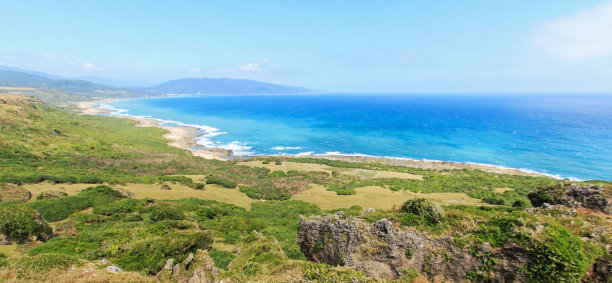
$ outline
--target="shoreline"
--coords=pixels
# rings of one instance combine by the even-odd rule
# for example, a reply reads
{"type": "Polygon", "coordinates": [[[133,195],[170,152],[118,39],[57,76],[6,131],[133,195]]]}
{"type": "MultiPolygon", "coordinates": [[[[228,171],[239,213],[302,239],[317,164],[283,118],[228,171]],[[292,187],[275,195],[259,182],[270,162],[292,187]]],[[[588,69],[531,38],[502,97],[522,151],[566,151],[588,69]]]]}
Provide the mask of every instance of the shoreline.
{"type": "Polygon", "coordinates": [[[105,99],[103,100],[84,102],[74,102],[81,114],[96,115],[107,115],[116,114],[114,117],[126,118],[140,122],[135,126],[142,127],[157,127],[169,131],[163,137],[169,140],[168,145],[190,151],[193,155],[208,159],[226,160],[234,158],[269,157],[297,157],[327,159],[353,162],[370,163],[379,163],[387,165],[392,165],[426,169],[441,170],[448,169],[455,170],[460,169],[481,170],[486,172],[534,177],[543,177],[560,180],[567,179],[563,177],[515,168],[508,168],[494,165],[464,162],[458,162],[430,160],[417,160],[408,158],[396,157],[385,157],[362,155],[346,155],[342,154],[334,155],[310,155],[306,156],[292,155],[259,155],[239,156],[233,155],[232,151],[220,148],[210,147],[206,147],[197,143],[197,139],[202,135],[202,129],[187,125],[181,126],[170,126],[160,125],[164,122],[158,119],[138,117],[127,115],[122,115],[117,110],[96,107],[96,104],[103,103],[108,103],[118,99],[105,99]]]}

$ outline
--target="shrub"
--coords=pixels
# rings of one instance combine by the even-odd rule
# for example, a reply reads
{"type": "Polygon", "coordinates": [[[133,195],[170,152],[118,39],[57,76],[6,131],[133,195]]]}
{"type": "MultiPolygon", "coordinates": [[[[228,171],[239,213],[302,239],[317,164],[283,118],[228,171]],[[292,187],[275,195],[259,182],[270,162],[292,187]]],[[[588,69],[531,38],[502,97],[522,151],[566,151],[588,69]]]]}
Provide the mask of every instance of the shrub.
{"type": "Polygon", "coordinates": [[[512,207],[519,208],[523,208],[527,207],[527,203],[526,205],[525,201],[521,200],[516,200],[512,205],[512,207]]]}
{"type": "Polygon", "coordinates": [[[175,182],[185,184],[189,184],[193,183],[193,180],[190,178],[183,176],[159,176],[158,179],[159,181],[164,182],[175,182]]]}
{"type": "Polygon", "coordinates": [[[531,259],[527,266],[527,271],[530,281],[535,282],[579,282],[586,269],[603,253],[599,248],[588,242],[584,242],[565,228],[560,226],[551,226],[544,230],[541,241],[533,241],[528,249],[531,253],[531,259]]]}
{"type": "Polygon", "coordinates": [[[196,190],[204,190],[205,188],[205,184],[201,183],[193,183],[191,187],[196,190]]]}
{"type": "Polygon", "coordinates": [[[110,187],[103,185],[100,186],[87,188],[77,194],[78,195],[59,198],[43,199],[26,204],[37,211],[47,220],[51,222],[59,221],[67,218],[74,213],[88,208],[94,206],[99,206],[110,203],[114,201],[125,197],[121,192],[114,190],[110,187]]]}
{"type": "Polygon", "coordinates": [[[532,192],[527,195],[533,207],[539,207],[545,203],[554,204],[555,200],[553,196],[545,192],[532,192]]]}
{"type": "Polygon", "coordinates": [[[237,183],[220,177],[212,175],[210,175],[206,177],[206,184],[217,184],[222,186],[226,188],[230,188],[232,189],[237,187],[237,183]]]}
{"type": "Polygon", "coordinates": [[[374,280],[370,280],[362,271],[357,271],[351,268],[335,267],[322,263],[308,263],[304,270],[304,275],[307,280],[314,282],[374,282],[374,280]]]}
{"type": "Polygon", "coordinates": [[[215,250],[217,249],[212,249],[208,252],[213,261],[216,267],[222,269],[227,270],[228,268],[229,263],[236,257],[233,253],[225,251],[215,250]]]}
{"type": "Polygon", "coordinates": [[[160,188],[160,189],[165,190],[171,190],[171,187],[167,184],[162,184],[160,188]]]}
{"type": "Polygon", "coordinates": [[[171,220],[182,220],[186,218],[182,210],[173,205],[169,203],[160,203],[152,208],[150,218],[152,221],[171,220]]]}
{"type": "Polygon", "coordinates": [[[16,204],[7,206],[0,209],[0,233],[4,234],[9,240],[23,241],[33,236],[36,237],[45,237],[51,234],[52,230],[51,228],[45,220],[40,218],[39,214],[31,208],[20,204],[16,204]]]}
{"type": "Polygon", "coordinates": [[[417,215],[422,216],[426,219],[430,221],[435,223],[439,223],[443,221],[444,211],[441,206],[428,200],[421,198],[417,199],[412,199],[405,202],[402,206],[400,211],[417,215]]]}
{"type": "Polygon", "coordinates": [[[122,199],[124,200],[119,200],[111,203],[96,207],[93,210],[94,214],[105,215],[107,216],[119,213],[128,213],[133,212],[138,210],[138,208],[143,206],[144,201],[135,199],[122,199]]]}

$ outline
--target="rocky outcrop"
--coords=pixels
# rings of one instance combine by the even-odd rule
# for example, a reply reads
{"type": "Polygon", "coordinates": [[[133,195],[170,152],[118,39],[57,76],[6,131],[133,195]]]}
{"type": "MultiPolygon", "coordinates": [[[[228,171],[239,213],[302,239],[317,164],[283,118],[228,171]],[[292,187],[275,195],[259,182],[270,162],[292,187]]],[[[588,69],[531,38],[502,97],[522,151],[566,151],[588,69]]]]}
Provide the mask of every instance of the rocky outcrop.
{"type": "Polygon", "coordinates": [[[520,282],[525,280],[524,275],[518,270],[528,262],[528,251],[517,245],[510,245],[502,249],[493,250],[484,245],[477,253],[454,246],[452,237],[433,237],[415,230],[398,230],[389,220],[381,219],[372,224],[355,217],[345,218],[341,213],[331,216],[318,216],[311,219],[301,218],[299,223],[298,242],[302,251],[308,259],[320,263],[325,263],[335,266],[341,265],[363,271],[369,276],[384,280],[396,279],[411,270],[415,270],[430,280],[438,282],[465,282],[470,274],[485,273],[497,282],[520,282]],[[493,268],[485,269],[483,261],[489,258],[495,258],[499,263],[493,268]]]}
{"type": "Polygon", "coordinates": [[[531,202],[534,207],[540,207],[546,204],[553,205],[561,205],[573,208],[578,208],[582,207],[594,210],[598,210],[608,214],[612,214],[612,197],[611,193],[606,191],[605,187],[594,185],[563,184],[561,183],[557,185],[543,188],[539,188],[534,192],[529,194],[528,196],[531,202]]]}
{"type": "Polygon", "coordinates": [[[136,195],[132,192],[125,189],[119,188],[112,188],[113,190],[118,192],[122,194],[125,198],[134,198],[135,196],[136,195]]]}
{"type": "Polygon", "coordinates": [[[194,255],[190,253],[182,263],[174,263],[174,259],[168,259],[164,267],[157,275],[157,279],[161,282],[177,282],[200,283],[209,283],[216,282],[216,278],[219,276],[219,272],[215,266],[211,258],[206,250],[197,250],[196,254],[194,255]]]}
{"type": "Polygon", "coordinates": [[[32,195],[31,192],[23,188],[13,184],[0,183],[0,201],[26,202],[31,199],[32,195]]]}
{"type": "Polygon", "coordinates": [[[48,190],[40,193],[40,195],[36,198],[38,199],[57,198],[59,198],[67,196],[67,193],[55,190],[48,190]]]}

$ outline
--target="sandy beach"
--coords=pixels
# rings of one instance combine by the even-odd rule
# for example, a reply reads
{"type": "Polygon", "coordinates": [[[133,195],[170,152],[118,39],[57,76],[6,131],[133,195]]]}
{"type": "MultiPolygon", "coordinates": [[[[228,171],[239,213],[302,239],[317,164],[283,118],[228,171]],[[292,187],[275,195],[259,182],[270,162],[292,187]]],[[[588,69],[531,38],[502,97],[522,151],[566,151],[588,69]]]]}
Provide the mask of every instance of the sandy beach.
{"type": "MultiPolygon", "coordinates": [[[[318,155],[316,156],[304,156],[310,158],[321,158],[354,162],[373,163],[379,163],[389,165],[393,165],[436,170],[453,169],[476,169],[488,172],[517,175],[553,178],[550,176],[531,172],[527,172],[513,168],[505,168],[492,165],[469,163],[464,163],[440,161],[434,161],[414,160],[406,158],[391,158],[385,157],[363,156],[329,155],[318,155]]],[[[170,140],[169,145],[188,150],[195,156],[212,159],[226,160],[233,157],[231,150],[227,150],[218,148],[207,148],[197,144],[196,139],[199,135],[199,129],[194,127],[182,126],[168,126],[160,125],[160,122],[154,119],[143,118],[128,116],[118,116],[118,117],[131,119],[139,122],[138,127],[158,127],[166,130],[169,132],[163,136],[170,140]]],[[[113,110],[95,107],[99,103],[106,103],[112,101],[112,99],[89,102],[75,102],[76,106],[80,109],[82,114],[97,115],[112,114],[113,110]]]]}

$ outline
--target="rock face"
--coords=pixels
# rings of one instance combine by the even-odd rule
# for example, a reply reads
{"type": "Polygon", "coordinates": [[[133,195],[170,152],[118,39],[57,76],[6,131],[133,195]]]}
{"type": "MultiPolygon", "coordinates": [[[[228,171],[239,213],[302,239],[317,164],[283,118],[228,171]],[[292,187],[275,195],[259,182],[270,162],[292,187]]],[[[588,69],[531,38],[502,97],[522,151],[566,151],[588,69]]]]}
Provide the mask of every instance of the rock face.
{"type": "Polygon", "coordinates": [[[181,263],[174,264],[174,259],[168,259],[164,267],[157,275],[157,279],[161,282],[178,282],[201,283],[210,283],[215,282],[217,277],[219,276],[219,272],[215,266],[207,251],[205,250],[197,250],[195,255],[191,254],[181,263]]]}
{"type": "Polygon", "coordinates": [[[31,199],[32,195],[30,191],[16,185],[10,184],[0,183],[0,201],[26,202],[31,199]]]}
{"type": "Polygon", "coordinates": [[[378,220],[372,225],[361,219],[353,217],[345,218],[340,214],[332,216],[319,216],[309,220],[302,218],[299,223],[298,242],[302,251],[308,259],[316,262],[329,264],[335,266],[342,265],[363,271],[368,275],[383,280],[397,279],[411,270],[416,270],[430,280],[437,282],[467,282],[468,274],[476,271],[483,266],[483,254],[495,258],[499,261],[494,270],[489,271],[495,282],[520,282],[525,281],[524,273],[519,272],[519,268],[527,263],[529,255],[526,250],[518,246],[509,246],[502,249],[492,250],[486,246],[481,247],[478,253],[471,253],[467,250],[453,246],[453,237],[430,237],[426,234],[413,230],[401,231],[393,226],[391,222],[385,219],[378,220]]]}
{"type": "Polygon", "coordinates": [[[575,184],[559,184],[555,186],[543,188],[538,188],[535,193],[530,193],[528,196],[534,207],[539,207],[547,203],[551,205],[561,205],[573,208],[578,208],[582,207],[595,210],[599,210],[607,214],[612,214],[612,203],[611,194],[605,190],[602,186],[590,185],[582,186],[575,184]]]}

